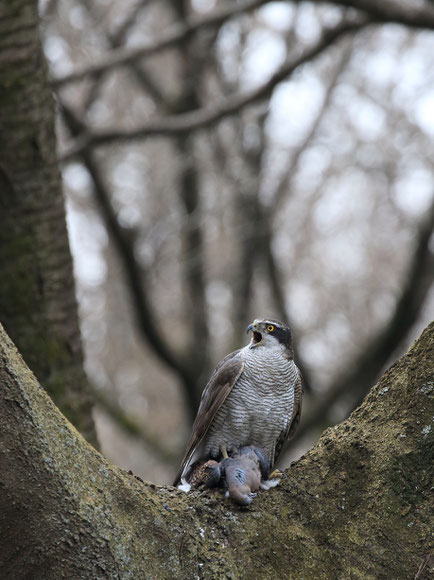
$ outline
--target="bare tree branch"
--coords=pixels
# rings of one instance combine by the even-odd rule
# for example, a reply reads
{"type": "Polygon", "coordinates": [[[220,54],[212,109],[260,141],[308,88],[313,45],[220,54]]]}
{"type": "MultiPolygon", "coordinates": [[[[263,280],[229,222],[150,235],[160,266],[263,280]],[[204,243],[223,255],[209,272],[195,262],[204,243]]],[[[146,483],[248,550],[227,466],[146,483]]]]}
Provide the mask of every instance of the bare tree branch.
{"type": "Polygon", "coordinates": [[[394,0],[384,0],[380,2],[376,0],[328,0],[328,2],[342,7],[355,9],[364,12],[378,22],[400,24],[411,28],[434,29],[434,11],[427,5],[414,5],[417,3],[411,2],[405,3],[394,0]]]}
{"type": "MultiPolygon", "coordinates": [[[[285,321],[292,327],[291,320],[285,302],[283,284],[272,250],[272,242],[273,238],[271,228],[272,214],[261,203],[259,198],[260,176],[263,154],[265,150],[264,141],[264,127],[267,117],[266,113],[259,116],[258,123],[259,141],[256,146],[247,151],[244,147],[239,147],[240,151],[239,155],[243,158],[253,179],[242,180],[240,185],[239,172],[235,175],[232,171],[228,172],[234,184],[237,213],[242,221],[242,230],[251,232],[240,239],[240,254],[239,265],[232,286],[238,290],[234,292],[233,318],[237,339],[241,328],[245,323],[245,317],[248,313],[248,306],[252,296],[253,277],[259,256],[263,258],[268,271],[271,292],[277,314],[281,320],[285,321]]],[[[306,392],[310,392],[310,374],[299,355],[296,343],[294,347],[296,359],[304,378],[306,392]]],[[[217,153],[216,158],[223,169],[225,159],[225,148],[217,138],[217,153]]]]}
{"type": "Polygon", "coordinates": [[[286,578],[289,570],[293,578],[415,578],[431,578],[434,562],[427,559],[432,547],[432,435],[420,430],[431,423],[434,346],[434,329],[432,323],[407,354],[390,369],[356,413],[344,424],[325,433],[317,445],[287,472],[288,476],[274,491],[262,492],[248,510],[228,505],[218,491],[193,492],[187,495],[169,487],[144,484],[109,463],[78,437],[41,389],[0,327],[0,414],[2,418],[0,518],[1,529],[0,552],[3,578],[145,578],[286,578]]]}
{"type": "Polygon", "coordinates": [[[396,303],[395,309],[388,323],[369,341],[369,345],[360,352],[352,363],[347,366],[346,372],[335,380],[323,395],[317,398],[310,411],[303,419],[297,432],[297,438],[301,438],[314,426],[331,424],[330,411],[333,404],[344,395],[351,393],[354,401],[354,407],[362,399],[385,365],[408,332],[418,315],[434,279],[434,255],[429,246],[429,241],[434,229],[434,203],[427,217],[420,226],[415,251],[407,272],[402,291],[396,303]]]}
{"type": "Polygon", "coordinates": [[[134,25],[140,13],[150,2],[150,0],[140,0],[132,9],[130,13],[128,14],[120,25],[115,32],[109,35],[111,44],[115,48],[119,47],[124,45],[126,37],[131,29],[134,25]]]}
{"type": "MultiPolygon", "coordinates": [[[[167,101],[162,92],[150,74],[145,71],[138,61],[135,60],[126,64],[133,72],[139,84],[151,98],[158,107],[165,113],[169,112],[167,101]]],[[[124,45],[126,38],[138,15],[150,2],[147,0],[140,0],[134,7],[124,20],[114,32],[108,32],[102,31],[105,40],[113,50],[118,49],[124,45]]],[[[92,76],[93,83],[89,90],[83,107],[84,111],[88,110],[99,94],[102,83],[105,73],[102,71],[92,76]]],[[[86,4],[86,9],[95,27],[100,27],[100,21],[93,11],[93,4],[86,4]]]]}
{"type": "MultiPolygon", "coordinates": [[[[284,291],[284,287],[282,277],[274,256],[272,248],[272,244],[273,238],[271,230],[271,216],[267,217],[267,213],[262,210],[261,222],[262,228],[262,234],[261,238],[262,244],[262,254],[268,271],[270,286],[274,303],[280,318],[286,321],[291,326],[291,318],[287,309],[284,291]]],[[[297,345],[297,341],[294,344],[294,353],[297,364],[302,374],[304,381],[304,388],[307,393],[312,392],[311,383],[311,373],[301,357],[297,345]]]]}
{"type": "Polygon", "coordinates": [[[208,107],[164,119],[160,119],[133,130],[106,130],[83,135],[77,139],[75,144],[61,157],[60,161],[65,162],[70,160],[80,154],[83,150],[103,145],[128,142],[144,139],[153,136],[171,136],[184,134],[194,130],[210,127],[225,117],[235,114],[245,107],[269,97],[276,85],[283,81],[300,66],[310,61],[342,37],[352,32],[356,32],[369,23],[366,19],[351,22],[345,21],[334,28],[325,30],[320,40],[302,54],[291,58],[275,72],[267,82],[246,93],[229,97],[213,107],[208,107]]]}
{"type": "MultiPolygon", "coordinates": [[[[179,374],[179,364],[185,369],[180,378],[192,413],[196,409],[200,396],[200,378],[203,372],[209,370],[208,330],[206,312],[205,285],[201,224],[196,220],[199,207],[199,186],[191,140],[187,135],[180,135],[177,142],[182,162],[179,187],[181,203],[189,219],[187,227],[183,229],[183,244],[187,259],[183,260],[185,279],[188,289],[187,296],[191,297],[190,309],[185,318],[191,325],[191,344],[184,349],[177,365],[171,369],[179,374]],[[197,343],[202,345],[199,358],[196,347],[197,343]]],[[[146,274],[134,259],[134,241],[119,225],[115,214],[111,206],[110,197],[97,164],[90,152],[86,148],[80,158],[87,168],[94,183],[95,191],[107,228],[119,249],[132,289],[142,281],[144,295],[149,295],[146,285],[146,274]]],[[[129,64],[143,88],[151,93],[151,97],[166,111],[172,110],[176,111],[191,110],[199,106],[196,83],[184,83],[184,90],[175,101],[168,103],[160,91],[137,62],[129,64]]],[[[197,53],[193,49],[191,58],[185,59],[185,66],[192,66],[193,72],[186,71],[184,76],[189,79],[198,74],[208,50],[197,53]]],[[[83,130],[83,125],[66,105],[63,110],[70,128],[78,132],[83,130]]],[[[157,347],[157,356],[161,355],[161,348],[149,334],[149,319],[146,328],[142,324],[141,329],[152,348],[157,347]]],[[[143,311],[143,298],[136,290],[131,293],[139,312],[143,311]]],[[[113,45],[113,35],[108,35],[108,42],[113,45]]],[[[122,42],[122,35],[116,34],[117,41],[122,42]]],[[[207,41],[213,42],[215,35],[207,41]]],[[[181,47],[188,49],[182,42],[181,47]]]]}
{"type": "Polygon", "coordinates": [[[141,440],[149,451],[159,459],[168,465],[172,467],[179,458],[179,453],[171,450],[162,444],[161,438],[155,435],[149,430],[140,425],[135,421],[111,398],[101,393],[101,391],[91,385],[90,389],[96,404],[115,421],[117,425],[127,434],[141,440]]]}
{"type": "MultiPolygon", "coordinates": [[[[110,196],[106,189],[103,178],[92,153],[85,148],[81,153],[81,159],[93,179],[95,195],[99,204],[107,228],[121,256],[137,316],[137,322],[143,336],[158,357],[172,369],[177,375],[181,379],[189,406],[192,413],[197,401],[197,395],[195,387],[195,379],[182,357],[175,353],[165,338],[158,329],[158,325],[155,319],[153,306],[150,302],[146,279],[146,273],[137,263],[135,258],[133,241],[126,231],[120,226],[110,200],[110,196]]],[[[64,118],[71,132],[77,132],[82,125],[74,113],[66,104],[62,103],[64,118]]]]}
{"type": "MultiPolygon", "coordinates": [[[[202,218],[202,202],[199,166],[196,157],[194,136],[187,134],[181,134],[174,140],[181,164],[178,185],[179,198],[185,219],[185,227],[181,228],[181,245],[184,256],[181,262],[184,286],[186,290],[184,304],[184,319],[188,329],[188,338],[185,350],[185,358],[189,361],[190,371],[196,380],[196,405],[190,410],[196,410],[200,399],[203,383],[210,369],[210,348],[206,291],[206,272],[204,238],[204,222],[202,218]],[[198,351],[197,344],[201,345],[198,351]]],[[[186,38],[179,45],[178,57],[180,66],[181,88],[176,99],[172,101],[166,109],[179,114],[186,113],[196,110],[201,106],[201,94],[200,87],[204,69],[208,61],[208,55],[212,52],[221,24],[216,24],[209,33],[186,38]]],[[[178,2],[173,4],[178,19],[187,23],[188,15],[186,2],[178,2]]]]}
{"type": "MultiPolygon", "coordinates": [[[[175,24],[169,32],[161,39],[143,46],[134,48],[122,48],[100,61],[57,79],[52,79],[52,85],[57,88],[69,83],[80,81],[86,77],[93,77],[109,71],[115,68],[170,48],[179,43],[199,30],[218,25],[235,16],[256,9],[269,2],[269,0],[247,0],[236,5],[231,4],[217,9],[210,15],[206,17],[196,18],[175,24]]],[[[370,19],[382,23],[387,22],[400,24],[410,27],[434,30],[434,11],[427,7],[414,7],[408,8],[396,2],[383,2],[379,3],[375,0],[331,0],[327,2],[320,0],[317,4],[333,4],[343,7],[359,10],[369,15],[370,19]]],[[[293,0],[298,3],[302,0],[293,0]]]]}
{"type": "MultiPolygon", "coordinates": [[[[262,252],[269,275],[270,285],[275,306],[279,316],[290,324],[290,317],[286,304],[284,286],[281,274],[272,249],[272,230],[271,225],[273,217],[271,213],[275,214],[290,188],[290,184],[301,156],[315,136],[324,114],[330,103],[333,92],[340,77],[350,57],[352,47],[352,43],[342,51],[331,75],[323,102],[306,136],[292,156],[284,175],[278,184],[273,196],[275,202],[270,210],[259,208],[262,215],[261,219],[262,239],[262,252]]],[[[311,377],[308,369],[298,351],[295,343],[295,355],[304,379],[305,391],[311,393],[311,377]]]]}
{"type": "MultiPolygon", "coordinates": [[[[140,63],[135,60],[128,64],[134,73],[139,84],[152,99],[157,106],[165,112],[169,112],[167,100],[162,91],[150,74],[144,70],[140,63]]],[[[129,31],[133,25],[137,16],[149,2],[149,0],[143,0],[137,4],[135,8],[114,33],[107,35],[108,41],[113,49],[117,49],[125,44],[126,38],[129,31]]],[[[104,73],[100,73],[97,78],[101,78],[104,73]]]]}
{"type": "MultiPolygon", "coordinates": [[[[209,371],[210,361],[209,332],[207,316],[204,243],[203,223],[200,218],[201,208],[201,200],[199,172],[194,151],[194,141],[190,135],[182,134],[175,141],[182,163],[179,182],[179,197],[187,219],[187,226],[181,230],[182,234],[182,246],[185,258],[183,262],[183,275],[188,297],[185,304],[187,324],[190,326],[188,350],[187,356],[190,362],[192,372],[196,377],[197,407],[199,402],[201,390],[200,377],[209,371]],[[201,345],[200,351],[197,350],[197,344],[201,345]]],[[[195,43],[188,40],[180,45],[180,56],[182,75],[182,89],[173,107],[180,112],[192,111],[200,107],[200,94],[198,88],[198,81],[206,61],[206,55],[212,50],[207,41],[205,50],[199,50],[195,43]]],[[[178,11],[181,18],[186,19],[184,3],[181,3],[178,11]]],[[[215,39],[214,34],[210,40],[211,46],[215,39]]]]}
{"type": "Polygon", "coordinates": [[[112,69],[152,55],[163,50],[170,48],[184,41],[191,35],[199,30],[203,30],[206,28],[220,25],[229,19],[242,13],[256,9],[270,0],[247,0],[235,5],[229,4],[215,10],[210,16],[198,18],[194,18],[175,24],[163,38],[155,42],[151,42],[144,46],[133,48],[123,48],[112,52],[110,56],[90,66],[85,67],[75,72],[56,79],[51,80],[53,87],[58,88],[66,84],[79,81],[87,77],[92,77],[107,72],[112,69]]]}
{"type": "MultiPolygon", "coordinates": [[[[191,361],[192,373],[199,375],[209,370],[209,333],[207,321],[206,293],[204,251],[202,224],[200,218],[200,190],[199,177],[193,154],[193,145],[189,138],[179,138],[177,142],[179,152],[182,156],[183,164],[181,171],[179,187],[179,194],[183,209],[187,218],[187,223],[182,232],[182,245],[185,259],[183,261],[183,275],[188,297],[185,307],[186,311],[186,319],[191,329],[189,333],[190,338],[188,352],[188,357],[191,361]],[[201,345],[199,354],[197,350],[197,344],[201,345]]],[[[200,397],[200,388],[197,392],[197,404],[200,397]]]]}
{"type": "MultiPolygon", "coordinates": [[[[221,170],[229,174],[234,186],[234,194],[236,205],[236,214],[241,221],[240,227],[247,235],[240,237],[240,256],[236,276],[231,285],[235,288],[232,313],[233,325],[237,339],[246,324],[246,316],[249,316],[249,306],[252,297],[253,277],[258,262],[258,258],[263,257],[270,277],[270,287],[277,314],[281,320],[285,321],[292,326],[289,314],[285,302],[283,291],[283,284],[272,251],[272,236],[271,229],[272,211],[267,210],[261,203],[259,198],[260,182],[260,177],[263,161],[263,155],[266,149],[264,129],[270,110],[269,108],[257,117],[257,141],[254,146],[245,147],[243,143],[237,140],[239,155],[245,162],[246,169],[248,176],[240,180],[240,172],[231,170],[231,164],[226,164],[226,149],[221,141],[221,136],[218,131],[214,132],[214,156],[221,170]]],[[[305,379],[306,392],[310,390],[310,374],[296,351],[296,358],[305,379]]],[[[234,133],[239,136],[243,133],[241,125],[234,133]]],[[[225,85],[224,79],[220,78],[220,84],[225,85]]],[[[240,125],[238,116],[235,121],[240,125]]]]}
{"type": "MultiPolygon", "coordinates": [[[[228,159],[227,145],[223,138],[222,132],[218,128],[214,131],[209,133],[210,149],[218,174],[226,178],[231,187],[231,198],[234,204],[233,215],[237,221],[236,228],[243,231],[245,235],[239,236],[239,255],[237,255],[237,266],[231,270],[232,274],[230,284],[232,291],[232,298],[231,317],[233,341],[233,349],[238,348],[239,338],[245,330],[249,322],[253,283],[253,276],[257,258],[254,248],[251,242],[251,236],[248,232],[256,226],[252,215],[251,206],[243,194],[243,181],[238,172],[236,176],[228,159]],[[238,220],[242,221],[239,225],[238,220]]],[[[233,137],[241,131],[234,128],[238,125],[234,123],[233,137]]]]}
{"type": "MultiPolygon", "coordinates": [[[[230,130],[230,136],[223,130],[230,128],[219,126],[213,131],[208,133],[211,149],[211,153],[219,175],[227,177],[231,188],[231,199],[233,203],[233,216],[236,221],[235,228],[243,233],[239,238],[239,250],[236,254],[237,266],[231,269],[230,286],[232,290],[232,297],[231,316],[233,349],[238,348],[239,340],[251,319],[251,305],[254,287],[253,280],[258,254],[255,250],[253,232],[257,222],[253,205],[250,202],[250,197],[257,194],[259,183],[259,175],[264,145],[262,130],[267,111],[255,117],[255,122],[262,127],[259,133],[259,141],[248,153],[242,142],[243,128],[242,115],[232,118],[230,130]],[[248,174],[243,175],[239,168],[235,169],[232,160],[237,159],[245,159],[249,154],[255,158],[255,162],[248,167],[244,164],[248,174]],[[235,155],[232,151],[234,145],[237,151],[235,155]]],[[[213,76],[219,98],[237,91],[239,87],[239,80],[228,80],[217,59],[217,54],[213,53],[210,59],[213,69],[213,76]]],[[[241,66],[242,55],[245,48],[246,37],[244,26],[241,33],[238,45],[237,66],[241,66]]]]}
{"type": "Polygon", "coordinates": [[[318,129],[331,102],[336,86],[350,59],[353,48],[353,42],[349,42],[343,49],[339,56],[331,74],[327,81],[327,87],[323,101],[311,125],[310,129],[303,140],[292,155],[284,174],[279,181],[272,196],[274,200],[274,212],[275,214],[291,186],[291,182],[295,174],[300,158],[314,138],[317,133],[318,129]]]}

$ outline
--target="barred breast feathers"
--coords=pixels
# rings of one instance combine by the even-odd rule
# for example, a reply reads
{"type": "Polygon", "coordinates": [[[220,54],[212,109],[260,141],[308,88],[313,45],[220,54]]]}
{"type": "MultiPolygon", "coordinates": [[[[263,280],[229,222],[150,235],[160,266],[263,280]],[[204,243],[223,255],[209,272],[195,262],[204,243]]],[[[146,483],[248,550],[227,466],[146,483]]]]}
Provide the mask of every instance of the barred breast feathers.
{"type": "Polygon", "coordinates": [[[241,349],[240,355],[246,364],[243,376],[247,374],[252,375],[252,378],[260,377],[264,379],[274,380],[278,378],[280,381],[276,386],[284,389],[288,389],[288,383],[295,385],[298,378],[298,369],[293,360],[288,360],[284,355],[280,346],[273,348],[258,348],[253,350],[248,347],[241,349]]]}
{"type": "Polygon", "coordinates": [[[281,347],[269,348],[258,349],[241,349],[240,356],[245,362],[244,370],[228,397],[223,407],[219,410],[207,435],[205,443],[205,451],[213,456],[218,454],[219,446],[223,443],[229,448],[246,445],[253,445],[263,449],[272,464],[274,460],[276,440],[288,429],[293,415],[294,407],[295,386],[298,378],[298,370],[295,364],[283,356],[281,347]]]}

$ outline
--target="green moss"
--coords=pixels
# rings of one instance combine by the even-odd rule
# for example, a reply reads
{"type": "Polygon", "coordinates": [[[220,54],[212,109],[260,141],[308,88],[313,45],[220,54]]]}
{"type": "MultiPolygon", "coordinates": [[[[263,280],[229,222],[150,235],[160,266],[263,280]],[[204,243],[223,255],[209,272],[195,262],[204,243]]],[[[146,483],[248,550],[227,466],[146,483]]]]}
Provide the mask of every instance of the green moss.
{"type": "Polygon", "coordinates": [[[434,478],[434,436],[430,435],[420,441],[419,447],[413,451],[392,457],[385,471],[384,479],[386,485],[394,494],[398,498],[405,503],[414,506],[418,504],[423,497],[431,495],[434,478]]]}
{"type": "MultiPolygon", "coordinates": [[[[35,241],[30,235],[23,234],[19,236],[6,239],[0,239],[0,246],[1,250],[0,261],[2,265],[2,283],[0,289],[0,311],[2,312],[3,318],[17,312],[23,317],[31,317],[34,312],[35,302],[33,298],[35,292],[32,259],[35,241]],[[18,264],[22,264],[21,268],[18,264]]],[[[10,231],[3,223],[1,229],[5,232],[10,231]]]]}

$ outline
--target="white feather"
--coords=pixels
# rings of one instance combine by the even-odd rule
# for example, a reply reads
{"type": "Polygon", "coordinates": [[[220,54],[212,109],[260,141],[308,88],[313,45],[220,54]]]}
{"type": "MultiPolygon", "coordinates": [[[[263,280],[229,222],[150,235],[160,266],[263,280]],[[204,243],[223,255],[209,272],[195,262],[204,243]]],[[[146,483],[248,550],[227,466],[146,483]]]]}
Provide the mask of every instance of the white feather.
{"type": "Polygon", "coordinates": [[[280,483],[280,479],[278,478],[274,479],[266,480],[261,481],[260,485],[261,489],[265,490],[269,490],[271,488],[275,487],[280,483]]]}
{"type": "Polygon", "coordinates": [[[181,478],[181,483],[182,484],[178,485],[178,489],[186,493],[188,493],[191,489],[191,485],[183,478],[181,478]]]}

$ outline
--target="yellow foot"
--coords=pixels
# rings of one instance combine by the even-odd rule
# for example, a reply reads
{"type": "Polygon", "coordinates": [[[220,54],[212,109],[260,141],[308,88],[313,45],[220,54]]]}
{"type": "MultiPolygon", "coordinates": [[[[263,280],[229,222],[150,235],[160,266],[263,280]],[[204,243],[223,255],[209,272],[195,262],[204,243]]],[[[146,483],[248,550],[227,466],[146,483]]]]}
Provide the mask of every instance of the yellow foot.
{"type": "Polygon", "coordinates": [[[270,479],[274,479],[277,478],[281,479],[285,477],[287,478],[288,477],[284,471],[280,469],[275,469],[270,475],[270,479]]]}
{"type": "Polygon", "coordinates": [[[268,480],[262,480],[260,484],[261,489],[265,490],[269,490],[269,489],[278,485],[283,477],[287,477],[287,476],[283,471],[279,469],[275,469],[271,474],[268,480]]]}
{"type": "Polygon", "coordinates": [[[221,446],[220,444],[220,450],[223,457],[223,459],[227,459],[229,457],[227,452],[226,445],[222,444],[221,446]]]}

